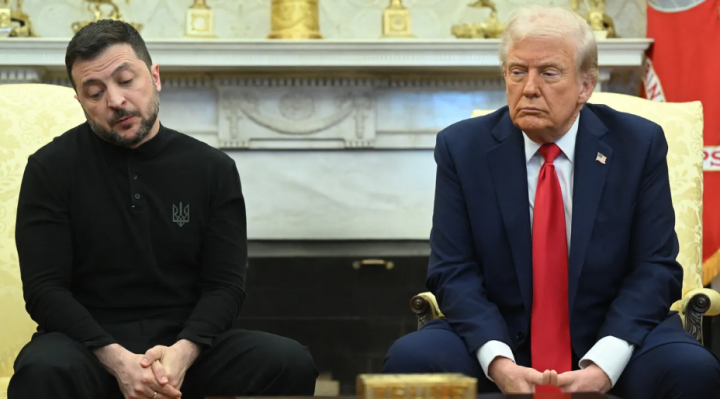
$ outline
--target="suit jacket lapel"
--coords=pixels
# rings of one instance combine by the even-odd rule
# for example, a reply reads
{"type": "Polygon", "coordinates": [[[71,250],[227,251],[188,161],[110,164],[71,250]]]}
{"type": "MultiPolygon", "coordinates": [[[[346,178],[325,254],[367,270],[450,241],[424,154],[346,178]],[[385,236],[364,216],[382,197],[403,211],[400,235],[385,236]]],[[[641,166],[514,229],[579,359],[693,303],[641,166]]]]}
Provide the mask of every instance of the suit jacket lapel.
{"type": "Polygon", "coordinates": [[[499,143],[488,152],[488,160],[502,218],[507,234],[527,316],[530,317],[532,294],[532,278],[531,233],[528,195],[526,162],[522,132],[512,122],[507,113],[498,124],[492,133],[499,143]]]}
{"type": "Polygon", "coordinates": [[[574,165],[574,181],[572,223],[569,260],[569,304],[572,316],[572,309],[577,292],[579,280],[593,229],[599,203],[605,184],[608,171],[613,160],[612,154],[614,150],[600,139],[608,130],[592,111],[584,107],[580,115],[580,123],[577,135],[574,165]],[[606,164],[601,163],[597,160],[598,152],[606,157],[606,164]]]}

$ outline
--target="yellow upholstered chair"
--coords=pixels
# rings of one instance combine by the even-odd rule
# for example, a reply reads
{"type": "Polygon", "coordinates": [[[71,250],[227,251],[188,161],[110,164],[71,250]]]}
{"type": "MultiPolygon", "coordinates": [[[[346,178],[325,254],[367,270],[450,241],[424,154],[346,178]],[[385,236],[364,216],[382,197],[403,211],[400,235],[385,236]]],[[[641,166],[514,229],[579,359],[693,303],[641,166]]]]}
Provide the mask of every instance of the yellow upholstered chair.
{"type": "MultiPolygon", "coordinates": [[[[616,110],[633,114],[643,117],[661,125],[665,133],[669,148],[668,158],[671,193],[676,216],[676,230],[681,248],[677,259],[684,269],[683,298],[672,305],[672,309],[678,311],[683,319],[686,330],[702,342],[702,317],[720,314],[720,292],[703,288],[702,281],[702,237],[703,147],[703,110],[700,102],[678,103],[659,103],[633,96],[611,93],[594,93],[589,102],[597,104],[605,104],[616,110]]],[[[426,292],[413,297],[411,301],[411,308],[418,316],[419,326],[434,318],[443,316],[432,293],[426,292]]],[[[490,113],[493,110],[475,110],[471,116],[476,117],[490,113]]]]}
{"type": "Polygon", "coordinates": [[[20,349],[28,342],[37,325],[31,320],[26,311],[14,238],[15,220],[19,190],[28,156],[55,137],[85,121],[83,110],[74,98],[74,91],[68,87],[38,84],[17,84],[13,85],[0,85],[0,399],[6,398],[7,385],[13,372],[13,363],[20,349]]]}

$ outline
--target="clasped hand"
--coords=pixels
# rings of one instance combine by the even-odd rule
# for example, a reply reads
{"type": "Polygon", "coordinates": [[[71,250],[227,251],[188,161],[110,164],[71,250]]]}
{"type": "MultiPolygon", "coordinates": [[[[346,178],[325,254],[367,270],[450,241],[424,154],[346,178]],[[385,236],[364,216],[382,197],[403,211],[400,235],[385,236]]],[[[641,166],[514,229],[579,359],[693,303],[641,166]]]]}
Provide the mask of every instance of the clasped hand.
{"type": "MultiPolygon", "coordinates": [[[[141,366],[146,369],[150,368],[157,382],[164,387],[170,387],[178,392],[182,385],[187,371],[199,354],[199,349],[197,345],[185,340],[182,340],[170,347],[158,345],[152,348],[147,351],[141,361],[141,366]]],[[[163,392],[161,397],[160,391],[155,399],[164,399],[163,396],[168,396],[168,398],[178,398],[181,396],[169,396],[163,392]]]]}
{"type": "Polygon", "coordinates": [[[148,399],[152,398],[159,399],[173,399],[180,398],[182,394],[179,390],[179,387],[169,383],[168,377],[159,378],[154,374],[155,370],[151,368],[142,366],[145,356],[141,354],[135,354],[129,351],[121,356],[113,368],[113,372],[118,382],[121,391],[125,399],[148,399]]]}
{"type": "Polygon", "coordinates": [[[118,381],[121,390],[125,399],[176,399],[182,396],[180,389],[187,371],[199,354],[199,347],[188,341],[182,340],[170,347],[164,346],[153,347],[144,354],[135,354],[115,344],[98,351],[98,357],[112,372],[118,381]]]}
{"type": "Polygon", "coordinates": [[[490,365],[488,372],[503,393],[509,394],[516,393],[535,393],[535,386],[548,385],[560,387],[562,392],[594,392],[605,393],[611,389],[611,382],[609,378],[601,368],[593,364],[582,370],[571,371],[560,374],[553,370],[547,370],[542,373],[531,368],[523,367],[516,364],[510,359],[498,357],[490,365]]]}

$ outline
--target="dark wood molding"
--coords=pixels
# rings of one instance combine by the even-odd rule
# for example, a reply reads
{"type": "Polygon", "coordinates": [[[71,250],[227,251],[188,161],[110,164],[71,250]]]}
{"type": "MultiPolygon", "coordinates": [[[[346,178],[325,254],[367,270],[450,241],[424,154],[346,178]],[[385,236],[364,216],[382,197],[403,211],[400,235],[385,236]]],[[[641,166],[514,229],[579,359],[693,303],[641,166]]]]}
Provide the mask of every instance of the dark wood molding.
{"type": "Polygon", "coordinates": [[[686,308],[685,317],[685,330],[698,340],[703,345],[703,316],[709,309],[711,305],[709,297],[704,294],[695,294],[689,301],[686,308]]]}
{"type": "Polygon", "coordinates": [[[418,323],[418,329],[431,320],[433,316],[432,307],[429,301],[424,297],[420,295],[415,295],[411,300],[410,306],[412,311],[417,315],[418,323]]]}

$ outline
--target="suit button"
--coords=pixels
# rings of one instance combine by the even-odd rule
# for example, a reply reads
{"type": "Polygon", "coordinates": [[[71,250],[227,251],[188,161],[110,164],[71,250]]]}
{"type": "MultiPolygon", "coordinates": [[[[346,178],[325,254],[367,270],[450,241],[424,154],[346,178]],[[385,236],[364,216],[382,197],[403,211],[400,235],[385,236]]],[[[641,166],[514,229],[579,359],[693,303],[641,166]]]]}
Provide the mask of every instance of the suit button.
{"type": "Polygon", "coordinates": [[[516,340],[518,341],[522,341],[525,337],[525,334],[523,332],[519,332],[516,336],[516,340]]]}

